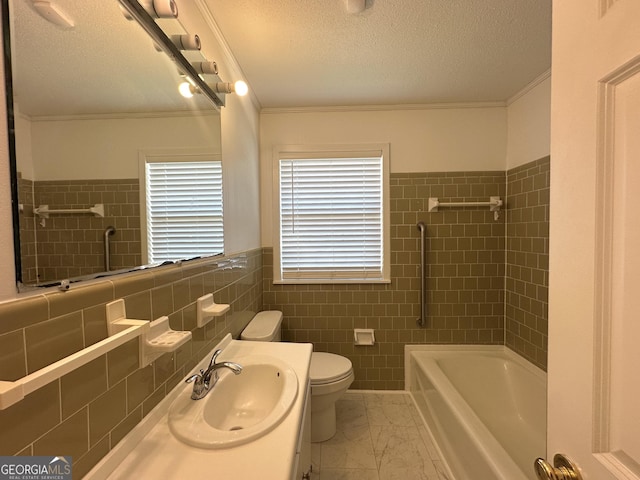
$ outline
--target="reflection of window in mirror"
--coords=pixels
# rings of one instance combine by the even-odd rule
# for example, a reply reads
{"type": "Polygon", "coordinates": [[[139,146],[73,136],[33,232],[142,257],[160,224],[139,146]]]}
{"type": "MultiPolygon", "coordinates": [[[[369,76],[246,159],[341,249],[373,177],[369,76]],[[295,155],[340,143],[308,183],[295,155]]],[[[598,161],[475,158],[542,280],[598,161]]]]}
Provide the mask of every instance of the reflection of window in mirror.
{"type": "Polygon", "coordinates": [[[182,258],[186,259],[224,253],[223,224],[222,165],[219,155],[201,152],[195,154],[191,152],[182,154],[174,152],[141,153],[140,158],[140,186],[142,211],[141,222],[143,256],[149,265],[182,258]]]}

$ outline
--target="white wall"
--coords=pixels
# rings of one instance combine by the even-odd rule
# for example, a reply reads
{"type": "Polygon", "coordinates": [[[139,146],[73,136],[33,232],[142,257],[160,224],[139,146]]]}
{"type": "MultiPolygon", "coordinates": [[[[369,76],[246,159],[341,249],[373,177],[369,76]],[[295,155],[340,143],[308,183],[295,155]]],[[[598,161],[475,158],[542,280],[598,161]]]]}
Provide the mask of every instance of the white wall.
{"type": "Polygon", "coordinates": [[[490,106],[471,108],[460,107],[445,108],[401,109],[386,109],[372,110],[366,109],[325,111],[315,110],[301,110],[296,112],[272,110],[261,112],[260,145],[262,229],[262,246],[273,246],[272,235],[272,151],[274,146],[290,144],[321,144],[390,143],[390,169],[392,173],[413,172],[434,172],[478,170],[505,171],[507,124],[506,108],[502,106],[490,106]]]}
{"type": "MultiPolygon", "coordinates": [[[[221,111],[224,193],[225,251],[230,254],[260,247],[260,209],[259,124],[258,103],[250,92],[249,96],[226,95],[226,106],[221,111]]],[[[203,0],[194,0],[193,3],[180,4],[180,18],[187,32],[199,34],[202,44],[202,53],[207,59],[216,61],[221,79],[226,82],[232,82],[243,79],[242,72],[227,46],[203,0]]]]}
{"type": "Polygon", "coordinates": [[[507,123],[508,127],[507,142],[507,170],[547,156],[550,154],[550,118],[551,96],[551,79],[550,72],[547,72],[510,100],[507,109],[507,123]]]}
{"type": "Polygon", "coordinates": [[[258,142],[259,134],[259,116],[250,104],[235,96],[229,96],[222,117],[222,127],[224,198],[225,251],[230,254],[260,247],[260,175],[258,142]]]}
{"type": "Polygon", "coordinates": [[[29,177],[24,171],[22,177],[34,180],[73,180],[138,178],[138,154],[139,150],[189,148],[208,148],[214,153],[221,153],[220,136],[220,115],[204,115],[200,116],[166,117],[162,118],[142,118],[131,116],[116,118],[99,118],[72,120],[32,121],[31,126],[33,169],[33,176],[29,177]]]}
{"type": "Polygon", "coordinates": [[[23,178],[30,179],[34,179],[34,170],[32,152],[31,121],[26,117],[20,114],[18,105],[14,103],[14,113],[15,136],[17,165],[17,170],[21,173],[23,178]]]}

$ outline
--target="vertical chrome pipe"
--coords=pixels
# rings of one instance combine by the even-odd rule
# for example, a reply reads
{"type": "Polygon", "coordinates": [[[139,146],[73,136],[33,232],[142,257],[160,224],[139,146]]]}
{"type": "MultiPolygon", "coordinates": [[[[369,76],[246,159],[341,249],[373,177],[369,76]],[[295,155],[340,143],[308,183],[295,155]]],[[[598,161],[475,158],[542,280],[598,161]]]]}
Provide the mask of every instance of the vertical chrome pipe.
{"type": "Polygon", "coordinates": [[[116,230],[114,226],[110,226],[105,229],[104,234],[104,271],[107,272],[111,270],[110,249],[110,242],[109,237],[115,234],[116,230]]]}
{"type": "Polygon", "coordinates": [[[420,274],[421,286],[420,299],[421,311],[420,316],[417,320],[416,324],[424,329],[427,325],[426,288],[426,247],[425,243],[426,227],[423,221],[417,222],[417,227],[420,232],[420,274]]]}

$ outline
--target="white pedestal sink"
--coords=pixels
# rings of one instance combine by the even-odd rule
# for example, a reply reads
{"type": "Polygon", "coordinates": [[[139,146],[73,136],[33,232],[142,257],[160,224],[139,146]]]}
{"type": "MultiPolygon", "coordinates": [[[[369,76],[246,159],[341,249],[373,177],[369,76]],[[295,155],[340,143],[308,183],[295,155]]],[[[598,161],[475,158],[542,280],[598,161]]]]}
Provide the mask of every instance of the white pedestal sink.
{"type": "Polygon", "coordinates": [[[277,426],[286,415],[294,402],[298,391],[298,381],[294,370],[284,362],[274,357],[259,355],[252,355],[242,358],[231,358],[227,360],[239,363],[243,368],[242,373],[238,375],[224,369],[220,370],[220,378],[207,396],[200,400],[192,400],[190,396],[192,388],[189,384],[169,408],[168,421],[171,432],[181,441],[192,446],[210,449],[228,448],[246,443],[262,436],[277,426]]]}

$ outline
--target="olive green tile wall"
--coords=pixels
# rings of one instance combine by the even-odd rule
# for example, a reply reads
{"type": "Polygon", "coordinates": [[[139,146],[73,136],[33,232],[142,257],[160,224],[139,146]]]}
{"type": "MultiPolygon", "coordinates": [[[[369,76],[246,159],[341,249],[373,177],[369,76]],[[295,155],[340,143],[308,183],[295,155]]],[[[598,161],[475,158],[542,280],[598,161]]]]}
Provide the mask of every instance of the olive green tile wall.
{"type": "Polygon", "coordinates": [[[404,345],[409,344],[432,343],[467,344],[504,344],[505,216],[496,221],[488,208],[475,207],[443,209],[439,212],[428,213],[428,197],[437,197],[442,201],[488,201],[490,196],[505,196],[505,172],[459,172],[455,173],[412,173],[391,175],[391,284],[351,285],[273,285],[273,249],[264,249],[264,308],[282,310],[284,314],[284,340],[300,342],[312,342],[316,351],[327,351],[347,356],[353,362],[355,373],[354,389],[404,389],[404,345]],[[421,219],[427,226],[428,328],[418,328],[415,323],[420,311],[419,234],[416,225],[421,219]],[[377,342],[374,346],[353,346],[353,328],[374,328],[377,342]]]}
{"type": "Polygon", "coordinates": [[[548,327],[548,280],[549,250],[549,198],[550,158],[546,157],[508,171],[507,176],[508,207],[507,214],[506,301],[506,329],[505,344],[512,349],[546,371],[547,361],[548,327]]]}
{"type": "Polygon", "coordinates": [[[30,283],[35,283],[37,279],[36,240],[36,224],[34,219],[33,208],[34,203],[33,194],[33,181],[23,178],[18,171],[18,201],[22,208],[19,215],[20,239],[20,244],[22,264],[22,274],[23,282],[30,283]]]}
{"type": "Polygon", "coordinates": [[[124,298],[128,317],[149,320],[168,314],[172,329],[191,330],[194,338],[175,353],[165,355],[141,370],[138,365],[138,343],[135,339],[37,390],[9,408],[0,411],[0,455],[73,455],[74,478],[80,478],[89,470],[159,403],[214,346],[228,332],[236,338],[256,312],[262,310],[262,251],[258,249],[234,256],[190,262],[117,277],[91,285],[77,286],[66,292],[51,291],[0,304],[0,380],[14,381],[82,348],[105,338],[107,334],[105,304],[115,299],[124,298]],[[196,298],[212,291],[216,302],[232,304],[229,312],[202,328],[196,328],[196,298]]]}
{"type": "Polygon", "coordinates": [[[168,314],[172,328],[192,330],[194,339],[176,353],[164,356],[142,370],[137,365],[138,343],[132,341],[89,364],[44,387],[0,413],[0,455],[42,455],[73,454],[75,474],[80,477],[94,465],[145,416],[228,331],[236,337],[259,309],[280,309],[285,313],[284,340],[314,343],[315,350],[342,354],[353,360],[356,376],[355,389],[403,389],[403,345],[416,343],[505,344],[539,366],[546,366],[548,245],[549,158],[505,172],[427,173],[392,174],[391,183],[392,284],[386,285],[285,286],[272,284],[273,255],[270,247],[230,257],[188,263],[120,277],[68,291],[39,294],[0,304],[0,379],[12,381],[82,347],[106,338],[104,304],[114,299],[125,298],[129,317],[151,319],[168,314]],[[417,328],[415,321],[419,314],[419,233],[415,224],[422,219],[427,225],[428,329],[417,328]],[[441,201],[486,201],[490,195],[505,196],[508,190],[506,217],[495,221],[487,208],[457,208],[427,213],[428,197],[439,197],[441,201]],[[231,311],[217,323],[198,329],[195,324],[195,299],[212,291],[218,303],[232,303],[231,311]],[[377,343],[372,347],[353,346],[353,328],[375,328],[377,343]]]}

